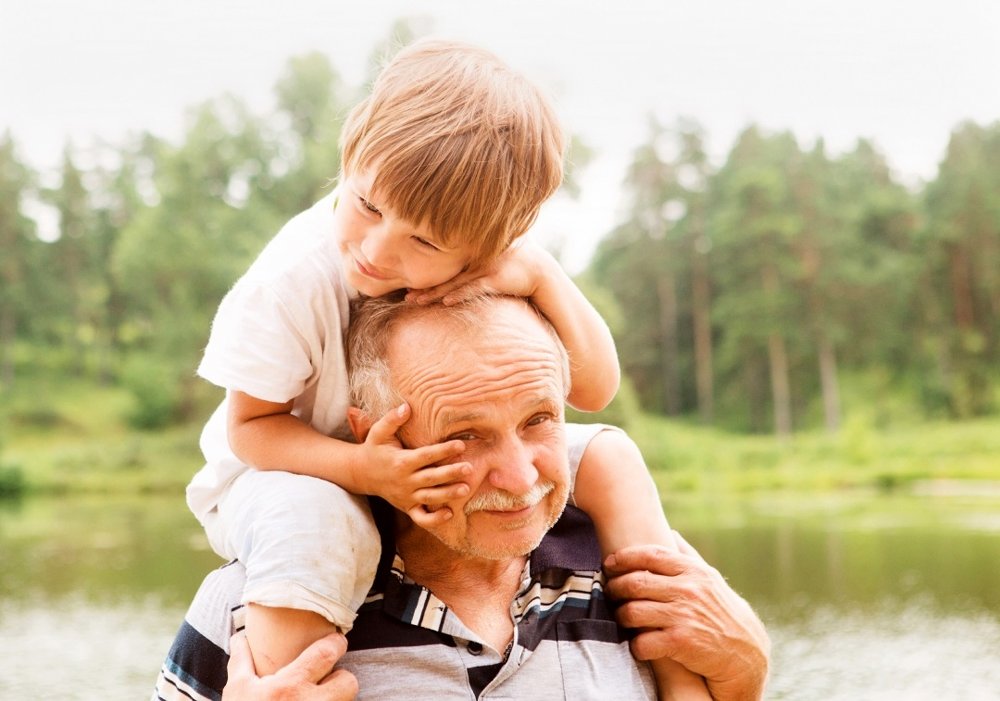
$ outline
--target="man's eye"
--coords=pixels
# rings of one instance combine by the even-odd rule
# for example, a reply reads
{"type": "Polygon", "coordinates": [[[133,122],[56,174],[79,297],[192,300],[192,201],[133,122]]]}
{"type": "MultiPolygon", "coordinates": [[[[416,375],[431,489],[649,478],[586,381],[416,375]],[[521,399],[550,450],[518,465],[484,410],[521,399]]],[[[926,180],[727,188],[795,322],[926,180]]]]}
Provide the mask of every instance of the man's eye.
{"type": "Polygon", "coordinates": [[[461,432],[449,436],[447,440],[454,440],[471,441],[475,439],[476,435],[471,432],[461,432]]]}
{"type": "Polygon", "coordinates": [[[540,414],[532,417],[527,423],[527,425],[532,426],[536,426],[548,421],[551,417],[547,414],[540,414]]]}

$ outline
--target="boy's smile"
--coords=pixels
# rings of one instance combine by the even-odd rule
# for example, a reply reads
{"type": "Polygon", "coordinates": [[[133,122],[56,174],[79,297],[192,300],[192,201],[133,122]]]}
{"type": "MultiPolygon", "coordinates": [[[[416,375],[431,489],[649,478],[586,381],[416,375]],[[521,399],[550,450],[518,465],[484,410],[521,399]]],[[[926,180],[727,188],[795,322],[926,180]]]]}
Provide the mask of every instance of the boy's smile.
{"type": "Polygon", "coordinates": [[[466,245],[446,246],[424,225],[416,226],[395,216],[391,209],[379,203],[378,194],[369,192],[373,177],[366,172],[345,178],[341,185],[334,221],[338,246],[344,261],[344,271],[347,282],[361,293],[368,296],[381,296],[398,289],[426,289],[448,281],[463,271],[472,257],[472,247],[466,245]]]}

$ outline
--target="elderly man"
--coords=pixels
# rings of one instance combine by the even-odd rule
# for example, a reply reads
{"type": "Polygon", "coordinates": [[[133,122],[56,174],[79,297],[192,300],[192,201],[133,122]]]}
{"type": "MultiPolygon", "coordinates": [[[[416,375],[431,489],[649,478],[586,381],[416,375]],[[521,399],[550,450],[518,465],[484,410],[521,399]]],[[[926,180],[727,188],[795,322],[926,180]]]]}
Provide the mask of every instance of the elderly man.
{"type": "MultiPolygon", "coordinates": [[[[329,639],[274,678],[257,679],[247,665],[244,642],[236,637],[227,698],[352,699],[355,677],[360,698],[646,699],[658,696],[648,664],[635,660],[670,657],[704,677],[716,699],[752,699],[761,696],[767,665],[767,637],[753,612],[692,549],[632,548],[609,558],[610,591],[626,602],[616,612],[623,625],[643,629],[630,646],[604,596],[605,584],[595,533],[584,513],[566,505],[581,454],[602,427],[566,426],[562,418],[568,378],[566,353],[547,323],[523,300],[489,297],[456,307],[423,307],[371,299],[352,316],[351,369],[356,405],[349,418],[356,437],[363,440],[376,418],[405,400],[412,416],[396,437],[403,446],[416,447],[458,438],[466,444],[465,459],[473,465],[469,494],[450,504],[454,517],[426,531],[384,503],[372,503],[383,544],[383,559],[371,593],[347,638],[347,651],[329,639]],[[339,657],[338,672],[327,680],[328,665],[339,657]]],[[[212,573],[197,595],[160,676],[156,693],[162,698],[217,698],[226,681],[229,636],[241,628],[244,611],[238,604],[244,575],[238,562],[212,573]]],[[[629,442],[621,433],[602,432],[602,440],[629,442]]]]}

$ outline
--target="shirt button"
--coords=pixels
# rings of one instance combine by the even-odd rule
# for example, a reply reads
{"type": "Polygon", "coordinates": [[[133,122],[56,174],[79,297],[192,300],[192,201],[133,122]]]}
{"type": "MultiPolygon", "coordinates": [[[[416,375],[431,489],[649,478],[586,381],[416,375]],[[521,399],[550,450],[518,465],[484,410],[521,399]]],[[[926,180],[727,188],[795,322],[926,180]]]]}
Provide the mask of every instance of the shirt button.
{"type": "Polygon", "coordinates": [[[467,647],[468,653],[474,656],[478,656],[482,654],[483,650],[483,645],[475,641],[468,643],[467,647]]]}

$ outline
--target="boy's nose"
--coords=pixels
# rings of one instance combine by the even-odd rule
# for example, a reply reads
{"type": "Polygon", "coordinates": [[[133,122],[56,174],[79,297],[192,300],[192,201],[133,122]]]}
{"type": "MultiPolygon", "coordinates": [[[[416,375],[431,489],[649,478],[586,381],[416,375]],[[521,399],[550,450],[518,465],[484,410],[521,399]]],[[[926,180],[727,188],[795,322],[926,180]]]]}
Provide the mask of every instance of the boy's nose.
{"type": "Polygon", "coordinates": [[[368,262],[377,268],[390,267],[396,255],[395,248],[392,237],[389,232],[383,229],[378,229],[369,233],[361,245],[361,250],[368,262]]]}

